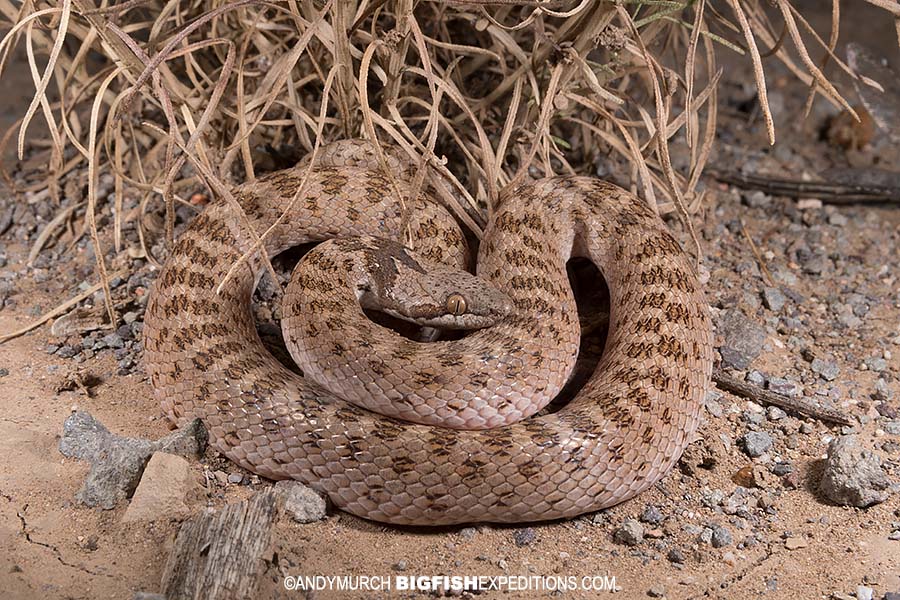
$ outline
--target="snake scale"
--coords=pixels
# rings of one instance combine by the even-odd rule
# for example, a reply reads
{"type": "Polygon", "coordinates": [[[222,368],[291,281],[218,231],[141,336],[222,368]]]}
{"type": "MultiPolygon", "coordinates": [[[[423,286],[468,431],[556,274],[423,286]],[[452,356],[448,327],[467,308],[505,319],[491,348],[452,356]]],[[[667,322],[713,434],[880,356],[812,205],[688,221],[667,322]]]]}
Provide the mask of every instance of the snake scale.
{"type": "MultiPolygon", "coordinates": [[[[245,468],[271,479],[296,479],[327,494],[337,507],[367,519],[398,524],[436,525],[475,522],[527,522],[570,517],[623,502],[655,483],[672,467],[698,427],[700,408],[712,374],[713,352],[709,311],[689,260],[657,215],[631,193],[596,178],[564,175],[506,188],[491,217],[479,250],[478,273],[510,297],[513,311],[499,321],[506,333],[475,332],[488,347],[475,360],[461,356],[448,341],[429,344],[407,341],[379,356],[380,347],[351,362],[377,367],[355,392],[363,396],[372,383],[428,422],[428,413],[404,403],[413,383],[432,384],[425,405],[443,399],[442,410],[469,419],[468,405],[484,407],[486,429],[466,430],[406,422],[362,409],[280,364],[260,343],[249,303],[263,264],[258,258],[241,267],[218,294],[217,285],[253,241],[232,203],[214,199],[178,239],[154,287],[145,318],[145,364],[158,399],[171,419],[179,424],[199,416],[208,425],[212,446],[245,468]],[[578,322],[564,266],[572,256],[585,256],[599,268],[610,289],[610,328],[602,358],[593,376],[571,401],[556,412],[523,418],[535,410],[528,397],[537,393],[551,399],[568,378],[577,350],[578,322]],[[398,378],[413,353],[425,351],[431,360],[398,378]],[[442,390],[459,392],[453,399],[442,390]]],[[[257,234],[276,224],[263,243],[269,256],[301,243],[364,234],[409,242],[431,262],[464,265],[466,259],[462,235],[445,209],[425,197],[400,203],[390,179],[373,164],[343,159],[348,144],[333,146],[332,158],[311,168],[305,189],[281,224],[275,222],[297,190],[305,169],[303,163],[235,188],[233,193],[257,234]]],[[[340,358],[371,331],[325,336],[340,326],[340,307],[323,296],[312,306],[322,319],[306,333],[321,334],[325,354],[340,358]]],[[[287,317],[299,313],[294,299],[284,309],[287,317]]]]}

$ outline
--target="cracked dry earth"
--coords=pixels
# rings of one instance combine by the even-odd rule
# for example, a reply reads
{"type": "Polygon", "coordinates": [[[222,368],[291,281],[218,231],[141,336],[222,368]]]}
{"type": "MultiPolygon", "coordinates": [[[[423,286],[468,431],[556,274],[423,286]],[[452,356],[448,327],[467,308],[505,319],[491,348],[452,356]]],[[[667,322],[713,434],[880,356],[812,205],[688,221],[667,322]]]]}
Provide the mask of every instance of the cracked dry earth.
{"type": "MultiPolygon", "coordinates": [[[[813,598],[897,600],[900,586],[900,381],[900,206],[822,206],[816,199],[794,200],[723,186],[709,179],[708,210],[697,218],[708,276],[707,293],[717,325],[717,346],[738,377],[847,412],[855,424],[842,427],[797,417],[719,392],[710,393],[698,438],[674,471],[646,493],[607,511],[567,521],[520,527],[479,526],[432,529],[387,527],[333,511],[324,520],[306,525],[280,521],[275,524],[276,549],[268,559],[260,598],[285,597],[280,585],[283,575],[401,574],[615,576],[621,598],[813,598]],[[823,496],[818,486],[829,441],[849,433],[878,456],[894,490],[885,501],[864,509],[836,505],[823,496]]],[[[0,347],[0,599],[131,598],[136,591],[156,591],[179,521],[165,517],[149,522],[121,523],[126,505],[107,511],[79,506],[73,498],[88,471],[88,464],[62,457],[57,448],[63,422],[75,407],[89,411],[116,434],[156,439],[169,432],[140,365],[141,324],[147,289],[155,276],[141,259],[116,260],[112,270],[128,268],[130,274],[115,280],[114,296],[125,324],[117,329],[54,337],[46,326],[0,347]],[[77,372],[83,385],[70,385],[77,372]]],[[[771,80],[780,137],[775,149],[768,149],[753,112],[751,86],[727,84],[722,93],[723,130],[719,140],[718,164],[786,176],[813,175],[830,166],[888,166],[900,164],[897,148],[882,134],[861,150],[846,150],[815,139],[838,112],[820,100],[801,131],[790,126],[800,120],[806,90],[773,64],[771,80]]],[[[0,333],[16,329],[94,282],[89,243],[63,238],[43,252],[31,268],[24,265],[31,243],[57,209],[0,194],[0,226],[11,215],[0,240],[0,333]]],[[[194,512],[240,500],[269,485],[210,451],[190,468],[202,491],[192,504],[194,512]]],[[[256,296],[263,337],[272,335],[271,286],[256,296]]],[[[361,598],[373,595],[315,593],[314,598],[361,598]]],[[[530,594],[484,594],[478,598],[526,597],[530,594]]],[[[132,244],[136,232],[126,227],[125,238],[132,244]]],[[[571,592],[560,597],[589,597],[571,592]]]]}

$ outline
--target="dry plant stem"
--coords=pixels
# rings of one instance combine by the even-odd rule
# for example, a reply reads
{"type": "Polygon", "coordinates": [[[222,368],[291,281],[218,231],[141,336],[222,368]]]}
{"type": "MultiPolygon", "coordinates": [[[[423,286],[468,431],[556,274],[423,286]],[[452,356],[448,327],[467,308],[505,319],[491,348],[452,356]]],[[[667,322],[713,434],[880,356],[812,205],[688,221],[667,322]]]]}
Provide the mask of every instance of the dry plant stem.
{"type": "MultiPolygon", "coordinates": [[[[832,0],[832,5],[831,28],[828,47],[826,52],[822,59],[822,69],[824,70],[828,63],[835,49],[839,35],[840,9],[840,0],[832,0]]],[[[805,120],[809,116],[815,96],[816,86],[810,85],[808,94],[803,113],[805,120]]]]}
{"type": "Polygon", "coordinates": [[[353,65],[348,34],[354,10],[351,10],[356,3],[343,0],[334,4],[334,25],[332,29],[335,36],[334,42],[335,50],[335,67],[337,71],[337,104],[341,119],[344,137],[352,137],[354,130],[354,123],[351,116],[352,109],[355,105],[356,95],[353,88],[355,81],[353,74],[353,65]]]}
{"type": "MultiPolygon", "coordinates": [[[[315,166],[322,138],[322,130],[324,126],[330,92],[338,71],[337,67],[329,73],[325,83],[319,117],[319,128],[317,132],[315,144],[309,161],[297,190],[281,214],[269,228],[261,235],[257,237],[253,244],[231,267],[217,288],[217,293],[221,293],[227,281],[231,279],[239,267],[247,262],[257,252],[265,256],[264,241],[285,219],[299,198],[304,194],[309,176],[315,166]]],[[[275,287],[280,287],[274,272],[270,272],[272,283],[275,287]]]]}
{"type": "MultiPolygon", "coordinates": [[[[639,33],[635,30],[635,39],[639,45],[651,74],[650,78],[653,88],[656,106],[657,127],[656,132],[657,154],[660,160],[678,215],[686,227],[694,244],[696,259],[698,266],[702,256],[702,251],[699,239],[690,216],[687,211],[681,189],[675,177],[668,149],[668,143],[666,121],[668,117],[668,109],[663,105],[662,95],[656,73],[662,70],[647,50],[639,33]]],[[[633,22],[627,12],[619,5],[618,10],[621,17],[634,28],[633,22]]],[[[654,204],[652,208],[658,213],[658,207],[654,204]]]]}
{"type": "MultiPolygon", "coordinates": [[[[44,314],[36,320],[26,326],[7,334],[0,336],[0,344],[25,334],[37,328],[52,319],[64,313],[71,308],[90,297],[98,291],[104,288],[104,282],[100,282],[90,287],[83,292],[44,314]]],[[[128,272],[123,270],[112,274],[112,278],[127,276],[128,272]]]]}
{"type": "MultiPolygon", "coordinates": [[[[685,113],[689,115],[693,114],[693,94],[696,52],[703,23],[706,0],[700,0],[695,9],[695,16],[688,49],[685,67],[685,81],[686,85],[685,104],[685,113]]],[[[693,120],[689,118],[686,123],[686,136],[687,142],[693,153],[695,146],[693,120]]]]}
{"type": "Polygon", "coordinates": [[[774,287],[776,285],[774,279],[769,271],[765,262],[758,248],[747,230],[743,219],[740,220],[741,231],[750,248],[756,259],[760,269],[766,282],[770,287],[774,287]]]}
{"type": "MultiPolygon", "coordinates": [[[[71,13],[72,0],[63,0],[59,26],[46,68],[37,85],[36,92],[26,112],[20,130],[17,150],[19,159],[22,160],[24,156],[24,141],[27,128],[39,105],[44,104],[46,115],[49,111],[46,107],[47,98],[45,94],[56,62],[62,50],[71,13]]],[[[34,70],[32,47],[30,40],[26,47],[29,51],[29,62],[34,70]]],[[[48,122],[52,131],[56,129],[52,117],[48,122]]],[[[33,22],[31,22],[27,31],[30,32],[33,22]]]]}
{"type": "Polygon", "coordinates": [[[848,426],[854,425],[854,421],[847,415],[839,410],[819,407],[801,398],[793,398],[772,392],[750,383],[737,379],[717,367],[713,372],[713,380],[717,387],[725,391],[763,405],[773,405],[795,414],[807,417],[811,417],[823,421],[848,426]]]}
{"type": "Polygon", "coordinates": [[[816,83],[823,88],[823,89],[858,121],[859,117],[854,110],[822,73],[815,65],[809,55],[795,22],[792,12],[792,8],[786,0],[776,0],[776,3],[781,12],[796,49],[802,61],[809,71],[816,83]]]}
{"type": "MultiPolygon", "coordinates": [[[[605,29],[613,18],[614,10],[607,2],[597,2],[593,11],[584,16],[568,20],[564,24],[557,32],[555,42],[559,44],[569,40],[578,31],[578,35],[573,48],[580,56],[588,50],[588,44],[593,44],[593,39],[605,29]]],[[[491,106],[508,92],[516,80],[530,71],[533,65],[539,65],[545,63],[555,48],[551,46],[545,45],[538,48],[532,55],[529,62],[521,64],[514,72],[507,77],[491,92],[477,103],[475,110],[479,111],[491,106]]]]}
{"type": "Polygon", "coordinates": [[[762,60],[755,41],[754,32],[744,12],[739,0],[729,0],[744,36],[752,61],[759,99],[759,103],[763,113],[770,145],[775,145],[775,135],[774,122],[769,105],[764,71],[762,65],[762,60]]]}

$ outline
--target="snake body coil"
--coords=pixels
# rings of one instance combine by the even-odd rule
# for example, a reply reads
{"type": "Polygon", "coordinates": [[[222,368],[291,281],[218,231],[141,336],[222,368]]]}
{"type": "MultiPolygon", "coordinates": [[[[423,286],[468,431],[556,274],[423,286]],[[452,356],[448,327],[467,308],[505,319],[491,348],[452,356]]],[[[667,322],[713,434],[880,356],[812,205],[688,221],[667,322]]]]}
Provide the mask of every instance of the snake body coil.
{"type": "MultiPolygon", "coordinates": [[[[596,372],[575,398],[559,411],[488,430],[459,430],[401,422],[354,406],[282,366],[262,347],[250,311],[250,299],[261,262],[242,267],[217,295],[217,285],[252,241],[232,207],[220,199],[212,202],[179,239],[158,280],[148,306],[144,329],[146,367],[157,396],[172,420],[204,419],[214,447],[242,466],[272,479],[294,478],[328,494],[337,507],[362,517],[390,523],[431,525],[473,522],[524,522],[570,517],[628,500],[660,479],[679,457],[698,425],[701,403],[710,381],[713,349],[707,306],[687,257],[656,216],[637,198],[612,184],[585,177],[557,177],[506,189],[482,240],[477,271],[511,297],[520,318],[512,320],[517,333],[503,338],[494,358],[518,351],[535,362],[520,377],[531,389],[543,387],[552,398],[572,369],[546,366],[569,364],[572,352],[556,345],[577,342],[578,325],[564,271],[570,256],[586,256],[599,267],[610,289],[611,319],[605,350],[596,372]]],[[[384,174],[364,166],[314,167],[304,194],[264,243],[269,256],[308,241],[360,233],[401,240],[402,211],[384,174]]],[[[238,187],[234,193],[259,234],[274,224],[298,186],[302,172],[298,166],[238,187]]],[[[410,212],[413,241],[446,240],[428,250],[435,261],[464,263],[458,231],[441,206],[418,199],[410,212]]],[[[477,396],[486,380],[457,366],[458,382],[477,396]]],[[[434,371],[454,369],[452,355],[436,353],[434,371]]],[[[396,357],[382,356],[388,368],[396,357]]],[[[391,389],[389,377],[378,385],[391,389]]]]}

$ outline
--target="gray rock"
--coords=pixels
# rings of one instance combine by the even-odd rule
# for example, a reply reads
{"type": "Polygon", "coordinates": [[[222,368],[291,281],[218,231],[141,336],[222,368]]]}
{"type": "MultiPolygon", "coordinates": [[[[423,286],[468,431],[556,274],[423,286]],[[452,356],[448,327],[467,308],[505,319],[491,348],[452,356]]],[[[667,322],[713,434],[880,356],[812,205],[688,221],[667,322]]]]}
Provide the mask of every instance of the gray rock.
{"type": "Polygon", "coordinates": [[[744,204],[753,208],[763,208],[771,205],[773,201],[772,196],[768,195],[762,191],[757,190],[750,192],[741,192],[741,198],[744,204]]]}
{"type": "Polygon", "coordinates": [[[515,546],[522,547],[530,545],[537,539],[536,531],[530,527],[516,530],[513,535],[515,546]]]}
{"type": "Polygon", "coordinates": [[[657,506],[647,505],[640,518],[641,521],[653,525],[657,525],[663,521],[663,515],[657,506]]]}
{"type": "Polygon", "coordinates": [[[876,381],[874,390],[871,397],[875,400],[884,402],[890,400],[893,395],[885,379],[881,378],[876,381]]]}
{"type": "Polygon", "coordinates": [[[153,450],[181,456],[188,459],[202,457],[208,444],[209,438],[208,432],[200,419],[194,419],[193,421],[153,443],[153,450]]]}
{"type": "Polygon", "coordinates": [[[774,312],[779,312],[784,306],[787,299],[783,292],[780,289],[772,287],[765,287],[762,294],[763,303],[765,307],[774,312]]]}
{"type": "Polygon", "coordinates": [[[848,218],[842,214],[837,212],[834,212],[829,215],[827,219],[829,224],[838,227],[842,227],[848,224],[848,218]]]}
{"type": "Polygon", "coordinates": [[[894,406],[890,405],[885,401],[883,401],[876,406],[876,411],[883,417],[890,419],[896,419],[900,418],[900,409],[894,406]]]}
{"type": "Polygon", "coordinates": [[[777,463],[771,467],[771,472],[777,476],[784,476],[789,474],[793,472],[793,466],[789,463],[777,463]]]}
{"type": "Polygon", "coordinates": [[[900,420],[895,420],[886,422],[883,426],[883,430],[888,434],[893,435],[900,435],[900,420]]]}
{"type": "Polygon", "coordinates": [[[60,347],[57,351],[57,355],[63,358],[71,358],[75,356],[78,352],[73,346],[67,344],[60,347]]]}
{"type": "Polygon", "coordinates": [[[327,506],[326,497],[297,481],[279,481],[275,487],[276,492],[283,498],[283,505],[285,513],[298,523],[310,523],[321,520],[326,516],[327,506]]]}
{"type": "Polygon", "coordinates": [[[745,378],[746,382],[759,386],[765,385],[766,379],[764,375],[758,371],[754,370],[748,372],[745,378]]]}
{"type": "Polygon", "coordinates": [[[230,473],[227,478],[228,483],[235,484],[239,484],[243,482],[244,478],[243,474],[237,473],[230,473]]]}
{"type": "Polygon", "coordinates": [[[717,333],[723,337],[723,344],[719,349],[724,365],[739,370],[745,370],[760,353],[766,338],[766,333],[764,328],[738,310],[729,310],[722,313],[717,322],[717,333]]]}
{"type": "Polygon", "coordinates": [[[748,456],[756,458],[762,455],[772,447],[773,441],[771,437],[768,433],[751,431],[746,433],[740,440],[741,445],[748,456]]]}
{"type": "Polygon", "coordinates": [[[108,510],[114,508],[118,502],[132,495],[140,480],[141,475],[152,453],[152,444],[149,440],[119,437],[111,433],[87,412],[76,412],[65,420],[59,451],[65,456],[89,461],[92,467],[82,487],[76,494],[76,499],[88,506],[97,506],[108,510]]]}
{"type": "Polygon", "coordinates": [[[79,411],[68,417],[64,423],[62,437],[59,443],[59,450],[64,456],[85,460],[91,463],[91,469],[81,489],[76,494],[76,499],[88,506],[97,506],[108,510],[114,508],[118,502],[132,495],[152,454],[158,450],[187,457],[201,455],[205,449],[208,437],[202,423],[198,420],[156,442],[138,438],[128,438],[112,434],[97,420],[87,412],[79,411]]]}
{"type": "Polygon", "coordinates": [[[655,584],[648,589],[647,594],[649,597],[656,598],[664,598],[666,595],[666,591],[665,587],[660,584],[655,584]]]}
{"type": "Polygon", "coordinates": [[[827,361],[819,358],[814,358],[812,361],[810,366],[813,372],[814,372],[827,381],[833,381],[839,374],[840,370],[837,364],[831,361],[827,361]]]}
{"type": "Polygon", "coordinates": [[[873,600],[874,596],[874,592],[873,588],[865,586],[858,586],[855,595],[857,600],[873,600]]]}
{"type": "Polygon", "coordinates": [[[733,539],[732,535],[728,529],[720,526],[717,526],[712,529],[711,543],[713,547],[718,548],[729,546],[733,543],[733,539]]]}
{"type": "Polygon", "coordinates": [[[871,357],[865,359],[864,362],[868,369],[875,372],[884,372],[887,368],[887,362],[884,358],[880,357],[871,357]]]}
{"type": "Polygon", "coordinates": [[[124,341],[121,336],[117,333],[111,333],[101,338],[106,347],[113,348],[124,348],[124,341]]]}
{"type": "Polygon", "coordinates": [[[132,600],[166,600],[166,598],[163,594],[146,592],[135,592],[133,596],[132,595],[132,600]]]}
{"type": "Polygon", "coordinates": [[[770,406],[767,410],[767,418],[771,421],[778,421],[784,419],[787,415],[785,411],[780,408],[776,406],[770,406]]]}
{"type": "Polygon", "coordinates": [[[614,532],[614,538],[616,542],[629,546],[634,546],[638,544],[643,540],[644,534],[643,526],[637,521],[633,519],[626,519],[618,529],[614,532]]]}
{"type": "Polygon", "coordinates": [[[837,438],[830,443],[826,460],[826,464],[820,484],[821,491],[830,500],[841,505],[848,505],[864,508],[885,501],[888,496],[887,488],[890,482],[882,469],[880,457],[871,451],[860,447],[855,436],[850,435],[837,438]]]}
{"type": "Polygon", "coordinates": [[[672,548],[667,554],[667,558],[671,563],[681,564],[685,562],[685,557],[682,551],[678,548],[672,548]]]}

